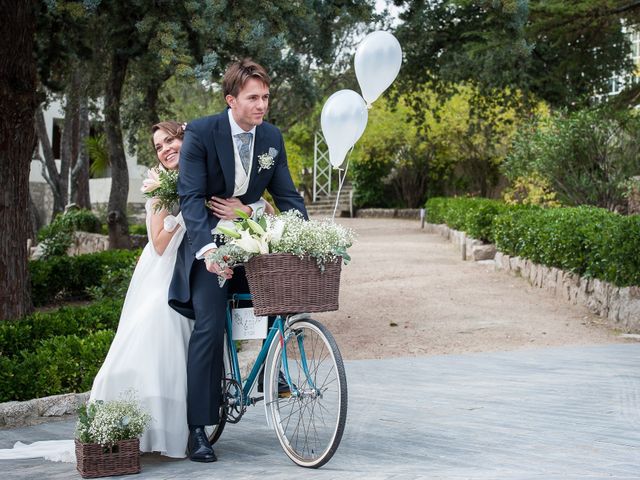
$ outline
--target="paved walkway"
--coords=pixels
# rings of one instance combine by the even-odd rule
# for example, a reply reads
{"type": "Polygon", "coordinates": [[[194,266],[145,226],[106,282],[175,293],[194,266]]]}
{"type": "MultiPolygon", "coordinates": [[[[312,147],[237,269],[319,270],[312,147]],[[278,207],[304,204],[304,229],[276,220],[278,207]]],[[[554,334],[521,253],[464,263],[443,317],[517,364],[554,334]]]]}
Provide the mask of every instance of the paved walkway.
{"type": "MultiPolygon", "coordinates": [[[[183,460],[167,460],[155,455],[143,455],[141,479],[252,479],[289,478],[338,479],[545,479],[639,479],[640,472],[640,343],[598,346],[551,348],[533,350],[377,360],[356,360],[347,362],[350,395],[349,416],[345,435],[334,460],[318,471],[306,470],[296,466],[281,451],[273,433],[267,428],[262,407],[252,407],[240,424],[229,426],[216,449],[219,463],[205,465],[183,460]]],[[[1,461],[2,479],[59,479],[80,478],[73,465],[35,460],[1,461]]],[[[29,441],[72,437],[73,422],[60,422],[20,429],[0,431],[0,448],[11,447],[16,440],[29,441]]]]}
{"type": "MultiPolygon", "coordinates": [[[[416,221],[348,220],[343,221],[358,231],[359,241],[354,247],[352,264],[344,269],[340,311],[321,315],[336,337],[346,358],[349,387],[349,416],[343,441],[334,459],[319,471],[298,468],[283,454],[273,432],[267,428],[262,406],[250,408],[241,424],[228,426],[216,450],[220,462],[208,465],[150,455],[142,456],[143,472],[134,479],[256,479],[292,477],[328,479],[543,479],[640,479],[640,343],[624,343],[615,333],[597,323],[597,318],[528,286],[525,281],[492,270],[490,266],[461,261],[455,249],[443,239],[420,230],[416,221]]],[[[80,479],[74,465],[32,460],[0,461],[0,479],[80,479]]],[[[73,438],[73,420],[10,430],[0,430],[0,448],[11,448],[15,442],[73,438]]]]}

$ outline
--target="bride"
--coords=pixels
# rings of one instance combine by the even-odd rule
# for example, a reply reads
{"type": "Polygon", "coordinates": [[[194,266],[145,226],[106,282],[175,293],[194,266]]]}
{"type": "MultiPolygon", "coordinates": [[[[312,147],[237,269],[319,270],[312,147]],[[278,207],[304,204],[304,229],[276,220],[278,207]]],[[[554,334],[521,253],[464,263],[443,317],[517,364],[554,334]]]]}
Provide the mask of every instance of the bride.
{"type": "MultiPolygon", "coordinates": [[[[167,457],[185,458],[188,435],[186,396],[186,357],[193,321],[180,315],[168,306],[167,299],[169,285],[173,272],[177,250],[186,230],[180,213],[175,217],[165,210],[154,211],[155,199],[146,201],[146,222],[149,242],[143,250],[130,282],[116,334],[103,364],[94,380],[89,400],[111,400],[120,398],[125,392],[133,390],[142,408],[152,415],[152,422],[140,438],[140,450],[144,452],[159,452],[167,457]]],[[[179,156],[184,130],[180,123],[169,121],[152,126],[153,143],[160,165],[167,170],[178,170],[179,156]]],[[[39,442],[26,446],[18,442],[13,449],[0,450],[0,459],[44,457],[51,460],[64,461],[75,461],[73,440],[39,442]]],[[[236,218],[235,209],[241,209],[250,214],[261,211],[273,212],[272,206],[263,200],[246,206],[237,198],[223,199],[214,197],[209,204],[213,214],[228,220],[236,218]]]]}
{"type": "MultiPolygon", "coordinates": [[[[140,449],[145,452],[156,451],[170,457],[184,457],[188,428],[186,420],[186,353],[193,323],[167,306],[167,293],[175,262],[177,249],[184,235],[185,230],[181,214],[175,217],[165,210],[155,211],[155,198],[146,202],[146,223],[149,240],[140,257],[129,286],[115,337],[103,364],[94,380],[89,400],[102,400],[107,401],[117,399],[127,390],[133,390],[142,408],[151,414],[152,422],[140,439],[140,449]]],[[[168,170],[178,170],[179,151],[182,145],[183,128],[176,122],[162,122],[152,127],[154,147],[161,166],[168,170]]]]}

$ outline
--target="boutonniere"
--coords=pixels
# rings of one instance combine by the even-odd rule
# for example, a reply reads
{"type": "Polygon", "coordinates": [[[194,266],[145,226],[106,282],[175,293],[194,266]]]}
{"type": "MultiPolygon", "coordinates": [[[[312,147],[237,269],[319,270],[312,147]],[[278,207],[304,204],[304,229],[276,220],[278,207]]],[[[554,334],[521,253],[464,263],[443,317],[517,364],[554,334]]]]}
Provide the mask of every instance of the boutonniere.
{"type": "Polygon", "coordinates": [[[270,147],[267,153],[264,153],[258,156],[259,169],[257,173],[264,169],[266,170],[271,168],[274,164],[274,160],[279,151],[272,147],[270,147]]]}

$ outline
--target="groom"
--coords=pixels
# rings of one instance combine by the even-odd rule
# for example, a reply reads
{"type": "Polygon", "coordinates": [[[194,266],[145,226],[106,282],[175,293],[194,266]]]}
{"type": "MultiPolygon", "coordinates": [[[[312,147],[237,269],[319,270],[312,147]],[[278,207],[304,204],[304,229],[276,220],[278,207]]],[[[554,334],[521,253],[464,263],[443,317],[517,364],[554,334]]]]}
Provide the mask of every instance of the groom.
{"type": "Polygon", "coordinates": [[[204,426],[218,424],[223,366],[223,345],[226,301],[229,287],[243,279],[233,278],[220,288],[217,275],[232,278],[233,270],[220,271],[219,265],[206,261],[206,255],[216,249],[222,240],[216,228],[220,220],[206,208],[205,201],[213,196],[225,199],[237,197],[247,206],[257,202],[267,188],[280,211],[296,209],[307,216],[303,201],[295,188],[289,172],[283,139],[280,130],[263,120],[268,108],[270,79],[265,69],[253,61],[246,59],[228,66],[222,82],[223,95],[229,108],[219,114],[192,121],[187,126],[180,154],[180,171],[178,183],[181,210],[186,226],[186,234],[180,247],[169,292],[169,303],[177,312],[196,320],[189,345],[187,365],[187,416],[190,430],[189,455],[192,461],[211,462],[217,460],[204,431],[204,426]]]}

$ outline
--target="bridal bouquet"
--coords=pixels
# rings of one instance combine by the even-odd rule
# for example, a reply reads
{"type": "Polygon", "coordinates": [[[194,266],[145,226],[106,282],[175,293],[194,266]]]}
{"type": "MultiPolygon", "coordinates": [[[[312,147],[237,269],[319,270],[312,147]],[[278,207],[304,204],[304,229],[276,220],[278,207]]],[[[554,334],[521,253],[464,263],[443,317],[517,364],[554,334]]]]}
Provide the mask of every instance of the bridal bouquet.
{"type": "MultiPolygon", "coordinates": [[[[245,263],[256,255],[275,253],[287,253],[302,257],[308,256],[314,258],[320,270],[324,270],[325,264],[341,257],[345,264],[351,259],[346,250],[352,245],[355,236],[353,231],[330,220],[317,221],[313,220],[305,221],[299,211],[289,211],[276,216],[264,215],[256,222],[243,212],[235,211],[240,218],[230,230],[220,226],[219,230],[225,235],[226,243],[208,256],[208,260],[218,264],[223,268],[232,267],[239,263],[245,263]]],[[[221,277],[221,285],[225,280],[221,277]]]]}
{"type": "Polygon", "coordinates": [[[151,421],[151,416],[143,410],[133,396],[130,394],[123,399],[104,402],[100,400],[87,403],[78,409],[78,419],[76,425],[76,438],[79,442],[87,444],[99,444],[103,446],[111,446],[120,441],[138,438],[151,421]]]}
{"type": "Polygon", "coordinates": [[[158,200],[154,206],[156,212],[163,209],[168,211],[172,210],[174,206],[178,204],[179,199],[177,191],[178,170],[167,170],[160,167],[148,169],[147,176],[143,181],[141,192],[148,198],[152,198],[158,200]]]}

